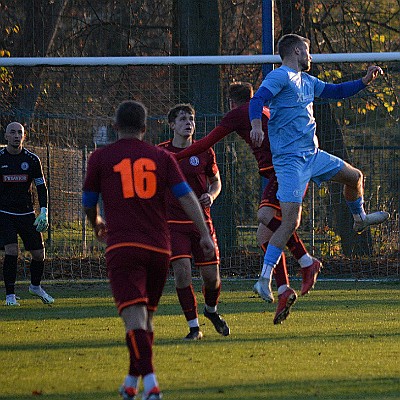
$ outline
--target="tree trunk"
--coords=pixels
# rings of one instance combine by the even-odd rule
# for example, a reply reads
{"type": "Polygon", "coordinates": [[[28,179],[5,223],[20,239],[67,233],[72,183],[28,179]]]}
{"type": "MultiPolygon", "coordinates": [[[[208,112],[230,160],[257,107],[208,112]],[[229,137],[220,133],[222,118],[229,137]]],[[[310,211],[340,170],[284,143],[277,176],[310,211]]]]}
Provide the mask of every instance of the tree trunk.
{"type": "MultiPolygon", "coordinates": [[[[22,8],[26,14],[26,21],[20,37],[20,41],[16,43],[13,56],[16,57],[43,57],[47,56],[51,48],[59,27],[61,15],[69,0],[56,0],[52,2],[45,2],[37,0],[25,0],[22,8]]],[[[38,96],[40,92],[43,67],[33,67],[31,68],[16,68],[14,73],[13,86],[16,94],[12,102],[16,111],[16,116],[21,123],[26,122],[28,123],[34,110],[38,96]]]]}
{"type": "MultiPolygon", "coordinates": [[[[174,0],[174,13],[175,19],[174,23],[173,40],[174,55],[190,56],[207,55],[216,55],[220,54],[220,24],[219,5],[218,0],[209,0],[200,2],[193,0],[174,0]]],[[[220,98],[220,68],[216,65],[197,65],[178,68],[178,72],[187,71],[184,75],[186,82],[182,82],[182,76],[175,82],[179,82],[180,98],[185,98],[194,105],[198,113],[209,113],[214,114],[221,109],[220,98]]]]}
{"type": "MultiPolygon", "coordinates": [[[[221,43],[221,24],[218,0],[205,0],[201,2],[193,0],[175,0],[173,14],[175,18],[173,25],[173,43],[174,55],[187,56],[210,55],[219,55],[221,43]]],[[[194,65],[185,67],[179,66],[175,67],[175,89],[176,97],[182,102],[189,102],[195,107],[197,115],[206,114],[216,114],[223,110],[223,104],[221,100],[222,89],[220,85],[220,67],[216,65],[194,65]]],[[[224,191],[216,200],[212,208],[212,213],[215,224],[219,226],[218,233],[218,240],[222,255],[236,244],[236,220],[231,217],[235,212],[232,199],[233,191],[232,186],[233,182],[226,176],[225,170],[220,169],[221,178],[224,183],[224,191]]],[[[216,145],[217,164],[221,166],[226,162],[225,154],[228,154],[223,143],[216,145]]],[[[201,129],[199,123],[197,129],[201,129]]]]}

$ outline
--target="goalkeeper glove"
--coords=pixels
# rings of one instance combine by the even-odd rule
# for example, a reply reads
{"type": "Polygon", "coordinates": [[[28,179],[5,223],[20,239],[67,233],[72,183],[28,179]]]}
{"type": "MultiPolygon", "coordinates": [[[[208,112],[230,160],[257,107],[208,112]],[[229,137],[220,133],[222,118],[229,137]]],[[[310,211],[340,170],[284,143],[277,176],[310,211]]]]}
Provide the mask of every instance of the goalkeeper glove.
{"type": "Polygon", "coordinates": [[[41,209],[40,213],[36,219],[34,223],[34,226],[36,226],[36,230],[39,232],[44,232],[48,227],[47,208],[43,207],[41,207],[41,209]]]}

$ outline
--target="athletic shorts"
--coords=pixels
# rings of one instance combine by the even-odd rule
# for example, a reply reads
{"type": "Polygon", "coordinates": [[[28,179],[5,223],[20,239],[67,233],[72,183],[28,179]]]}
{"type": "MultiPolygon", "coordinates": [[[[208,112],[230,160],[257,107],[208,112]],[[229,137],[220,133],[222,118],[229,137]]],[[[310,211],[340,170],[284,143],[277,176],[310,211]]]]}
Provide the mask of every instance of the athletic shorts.
{"type": "Polygon", "coordinates": [[[215,246],[215,256],[210,260],[206,260],[200,245],[200,235],[197,229],[193,223],[168,223],[171,237],[171,248],[172,250],[171,261],[182,258],[193,258],[196,266],[199,267],[209,265],[218,264],[220,259],[219,256],[219,252],[215,230],[213,225],[211,222],[207,222],[211,236],[215,246]]]}
{"type": "Polygon", "coordinates": [[[9,244],[18,243],[18,235],[19,235],[23,243],[25,251],[44,249],[44,246],[41,232],[36,231],[36,226],[33,225],[36,218],[34,213],[20,215],[8,214],[0,211],[0,233],[1,241],[3,246],[9,244]]]}
{"type": "Polygon", "coordinates": [[[169,267],[169,255],[137,247],[119,247],[106,253],[106,257],[107,271],[113,296],[119,313],[126,307],[136,304],[145,304],[149,310],[156,311],[167,278],[169,267]]]}
{"type": "Polygon", "coordinates": [[[273,174],[268,180],[268,181],[263,191],[260,206],[259,204],[259,209],[263,207],[271,207],[277,210],[280,210],[280,205],[279,201],[276,196],[278,187],[278,184],[277,179],[275,174],[273,174]]]}
{"type": "Polygon", "coordinates": [[[278,182],[277,198],[283,202],[289,202],[302,203],[303,197],[310,179],[318,185],[323,182],[328,181],[338,173],[343,168],[344,164],[343,160],[320,149],[315,150],[298,155],[289,154],[274,156],[273,161],[274,167],[278,182]]]}

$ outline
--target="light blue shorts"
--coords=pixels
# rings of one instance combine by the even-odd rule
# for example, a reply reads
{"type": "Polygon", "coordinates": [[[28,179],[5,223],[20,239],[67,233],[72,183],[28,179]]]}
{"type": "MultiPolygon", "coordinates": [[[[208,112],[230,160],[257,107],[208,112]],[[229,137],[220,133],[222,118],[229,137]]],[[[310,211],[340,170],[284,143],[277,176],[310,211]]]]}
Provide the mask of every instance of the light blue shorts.
{"type": "Polygon", "coordinates": [[[328,181],[334,176],[343,168],[344,164],[343,160],[320,149],[316,149],[311,151],[296,155],[290,154],[279,155],[273,157],[273,163],[278,182],[278,186],[277,197],[279,201],[301,203],[305,193],[308,183],[311,180],[320,186],[322,182],[328,181]]]}

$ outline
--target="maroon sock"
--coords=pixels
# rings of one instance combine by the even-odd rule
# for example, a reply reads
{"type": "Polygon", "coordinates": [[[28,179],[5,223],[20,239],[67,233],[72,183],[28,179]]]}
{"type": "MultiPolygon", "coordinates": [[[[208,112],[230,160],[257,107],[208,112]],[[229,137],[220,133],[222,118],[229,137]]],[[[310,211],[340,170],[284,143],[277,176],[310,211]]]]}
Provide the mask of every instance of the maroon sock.
{"type": "Polygon", "coordinates": [[[289,287],[289,280],[287,270],[286,262],[286,258],[284,253],[282,253],[281,257],[277,265],[274,269],[274,277],[277,287],[278,288],[283,285],[288,285],[289,287]]]}
{"type": "Polygon", "coordinates": [[[206,288],[203,284],[202,290],[204,297],[206,306],[214,307],[218,304],[219,296],[220,298],[221,287],[221,283],[218,288],[214,289],[210,289],[206,288]]]}
{"type": "Polygon", "coordinates": [[[130,363],[129,374],[135,376],[144,376],[150,373],[153,373],[154,371],[152,360],[152,349],[151,338],[148,332],[142,329],[135,329],[127,332],[126,336],[126,340],[130,355],[130,363]]]}
{"type": "Polygon", "coordinates": [[[289,239],[287,243],[288,248],[291,253],[292,253],[296,260],[299,260],[303,255],[307,254],[307,251],[302,240],[301,240],[296,232],[294,232],[292,236],[289,239]]]}
{"type": "Polygon", "coordinates": [[[197,304],[197,300],[193,288],[193,284],[185,288],[176,288],[177,293],[179,302],[186,319],[188,321],[198,318],[197,304]]]}
{"type": "Polygon", "coordinates": [[[273,217],[267,225],[268,228],[273,232],[274,232],[280,227],[281,223],[281,219],[277,218],[278,217],[273,217]]]}
{"type": "Polygon", "coordinates": [[[149,331],[147,332],[150,339],[150,342],[153,347],[154,343],[154,332],[149,332],[149,331]]]}

